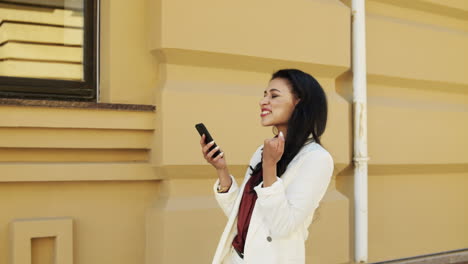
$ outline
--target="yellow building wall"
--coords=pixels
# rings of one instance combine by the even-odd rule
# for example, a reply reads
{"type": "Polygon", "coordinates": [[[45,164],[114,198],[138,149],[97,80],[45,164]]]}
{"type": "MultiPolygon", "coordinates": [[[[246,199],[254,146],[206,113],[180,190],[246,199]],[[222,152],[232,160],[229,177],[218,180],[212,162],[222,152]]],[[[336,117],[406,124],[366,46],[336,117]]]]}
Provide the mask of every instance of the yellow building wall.
{"type": "MultiPolygon", "coordinates": [[[[116,105],[112,107],[76,107],[78,104],[62,104],[58,107],[49,107],[53,102],[40,101],[33,106],[28,102],[3,100],[0,104],[0,205],[0,263],[53,263],[145,263],[146,211],[158,200],[160,185],[160,176],[149,161],[155,126],[154,121],[155,111],[116,105]]],[[[10,4],[0,4],[0,42],[0,75],[44,78],[81,79],[82,58],[81,39],[82,14],[66,10],[30,7],[12,8],[10,4]],[[15,21],[37,23],[42,25],[24,24],[4,21],[15,21]],[[16,65],[5,65],[12,62],[16,65]]],[[[101,26],[101,73],[100,102],[113,103],[154,104],[154,84],[157,77],[156,62],[147,49],[148,34],[143,28],[146,23],[138,18],[145,14],[145,1],[132,3],[112,1],[114,10],[109,8],[111,1],[100,1],[103,8],[101,26]],[[121,13],[132,12],[129,19],[135,22],[119,32],[131,36],[133,32],[137,38],[116,38],[121,13]]]]}
{"type": "MultiPolygon", "coordinates": [[[[468,191],[468,157],[466,136],[468,132],[468,49],[468,1],[393,1],[375,0],[366,2],[368,103],[369,190],[369,261],[380,261],[466,248],[468,244],[468,191]]],[[[350,168],[337,177],[337,188],[352,200],[353,194],[353,172],[350,168]]],[[[339,88],[340,93],[351,101],[351,79],[342,75],[339,88]]]]}
{"type": "Polygon", "coordinates": [[[158,71],[158,62],[150,51],[149,46],[150,33],[149,32],[151,14],[148,14],[149,3],[148,0],[129,1],[119,1],[104,0],[100,2],[100,19],[101,23],[100,32],[100,60],[101,65],[100,70],[100,102],[136,104],[155,104],[155,95],[156,91],[155,87],[159,76],[158,71]]]}
{"type": "MultiPolygon", "coordinates": [[[[260,125],[258,103],[272,72],[281,68],[296,67],[313,74],[325,88],[329,103],[329,122],[323,142],[334,158],[335,166],[333,181],[318,211],[307,244],[307,263],[334,264],[353,262],[352,76],[351,71],[351,14],[348,1],[256,1],[244,2],[149,0],[131,1],[101,0],[100,61],[100,102],[156,105],[156,111],[33,107],[0,105],[0,209],[0,263],[7,263],[17,255],[31,255],[35,263],[43,263],[53,258],[51,249],[58,245],[67,260],[76,264],[173,263],[210,263],[226,220],[211,194],[216,173],[201,156],[198,135],[193,125],[204,122],[225,153],[231,172],[240,182],[253,152],[272,132],[260,125]],[[25,238],[34,238],[32,248],[24,247],[25,238]],[[59,233],[72,241],[57,239],[59,233]]],[[[463,1],[415,0],[369,0],[367,4],[367,29],[369,162],[369,262],[399,258],[468,247],[468,191],[468,140],[463,136],[467,134],[468,45],[468,5],[463,1]]]]}

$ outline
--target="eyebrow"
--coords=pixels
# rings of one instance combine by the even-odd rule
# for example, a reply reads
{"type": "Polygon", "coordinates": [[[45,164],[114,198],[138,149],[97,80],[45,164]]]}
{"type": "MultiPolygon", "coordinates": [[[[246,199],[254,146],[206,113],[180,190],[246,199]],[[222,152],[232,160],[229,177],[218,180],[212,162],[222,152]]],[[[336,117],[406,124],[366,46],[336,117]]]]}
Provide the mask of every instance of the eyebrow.
{"type": "MultiPolygon", "coordinates": [[[[270,92],[274,90],[280,92],[281,94],[281,91],[275,88],[271,88],[270,91],[270,92]]],[[[265,89],[264,94],[267,92],[265,89]]]]}

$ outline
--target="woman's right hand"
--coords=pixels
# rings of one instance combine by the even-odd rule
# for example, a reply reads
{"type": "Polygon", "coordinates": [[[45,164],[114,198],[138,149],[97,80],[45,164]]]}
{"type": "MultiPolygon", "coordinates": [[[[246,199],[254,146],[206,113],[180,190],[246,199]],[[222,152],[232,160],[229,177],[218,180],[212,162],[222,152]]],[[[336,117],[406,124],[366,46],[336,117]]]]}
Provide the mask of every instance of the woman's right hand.
{"type": "Polygon", "coordinates": [[[200,144],[202,148],[202,153],[204,157],[207,161],[209,163],[218,170],[222,170],[226,168],[226,161],[224,157],[224,152],[219,153],[215,158],[211,157],[219,150],[219,146],[218,146],[210,151],[209,152],[209,148],[214,144],[214,141],[210,142],[207,144],[203,143],[205,142],[205,134],[203,134],[200,141],[200,144]]]}

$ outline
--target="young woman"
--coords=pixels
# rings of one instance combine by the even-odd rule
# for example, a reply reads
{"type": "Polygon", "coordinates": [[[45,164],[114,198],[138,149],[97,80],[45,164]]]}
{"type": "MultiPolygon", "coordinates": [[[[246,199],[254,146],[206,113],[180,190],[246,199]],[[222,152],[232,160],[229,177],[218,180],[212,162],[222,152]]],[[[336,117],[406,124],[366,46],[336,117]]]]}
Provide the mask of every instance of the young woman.
{"type": "Polygon", "coordinates": [[[205,159],[217,169],[218,178],[214,185],[215,198],[228,218],[228,222],[221,237],[212,264],[229,263],[270,264],[305,263],[305,241],[308,236],[308,228],[311,224],[314,212],[327,189],[332,175],[334,165],[331,155],[321,146],[320,137],[326,128],[327,114],[327,102],[325,94],[321,86],[311,75],[295,69],[284,69],[274,73],[259,103],[261,111],[260,117],[262,126],[272,126],[280,132],[274,138],[265,140],[263,145],[259,146],[253,155],[241,186],[237,185],[236,181],[228,170],[224,153],[212,157],[219,147],[208,152],[213,143],[204,144],[204,134],[200,142],[205,159]]]}

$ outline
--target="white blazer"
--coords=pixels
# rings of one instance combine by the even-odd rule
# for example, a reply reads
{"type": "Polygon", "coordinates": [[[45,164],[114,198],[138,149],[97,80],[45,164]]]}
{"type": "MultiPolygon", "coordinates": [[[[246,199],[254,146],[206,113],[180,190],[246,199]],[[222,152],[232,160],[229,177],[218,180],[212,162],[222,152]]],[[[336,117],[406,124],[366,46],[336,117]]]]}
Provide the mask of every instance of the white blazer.
{"type": "MultiPolygon", "coordinates": [[[[254,188],[258,197],[251,218],[244,249],[244,263],[254,264],[269,263],[267,264],[305,263],[305,241],[308,236],[308,228],[311,224],[314,212],[325,193],[332,177],[334,165],[331,155],[321,146],[314,141],[303,146],[299,152],[290,163],[281,178],[277,177],[277,181],[269,187],[261,188],[263,182],[254,188]]],[[[241,186],[238,186],[234,177],[230,175],[233,181],[231,187],[227,193],[217,193],[218,179],[213,186],[216,200],[228,218],[226,226],[218,244],[212,263],[214,264],[229,263],[228,258],[232,242],[237,232],[237,218],[239,206],[245,185],[250,177],[252,169],[248,168],[241,186]]],[[[257,148],[250,161],[250,166],[255,167],[260,162],[263,145],[257,148]]]]}

